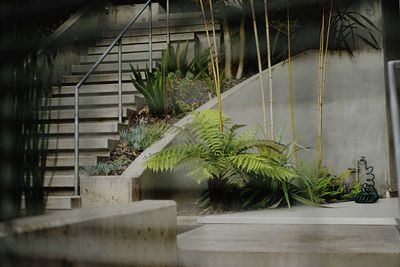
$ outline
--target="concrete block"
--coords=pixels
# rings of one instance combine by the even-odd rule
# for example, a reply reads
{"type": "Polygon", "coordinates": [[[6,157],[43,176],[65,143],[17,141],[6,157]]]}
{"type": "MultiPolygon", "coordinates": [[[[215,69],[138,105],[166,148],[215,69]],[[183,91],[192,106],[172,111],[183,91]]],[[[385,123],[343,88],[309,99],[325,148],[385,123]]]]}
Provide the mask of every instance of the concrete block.
{"type": "Polygon", "coordinates": [[[0,266],[5,267],[17,266],[42,267],[59,267],[63,266],[78,267],[90,267],[99,266],[103,267],[120,266],[177,266],[176,225],[176,203],[172,201],[143,201],[134,203],[68,211],[54,213],[42,216],[20,219],[10,222],[7,226],[0,223],[0,244],[4,245],[0,251],[0,266]]]}
{"type": "Polygon", "coordinates": [[[82,176],[80,181],[81,197],[82,207],[88,207],[99,206],[107,204],[126,203],[130,203],[134,201],[138,201],[140,199],[139,186],[139,179],[126,176],[82,176]]]}

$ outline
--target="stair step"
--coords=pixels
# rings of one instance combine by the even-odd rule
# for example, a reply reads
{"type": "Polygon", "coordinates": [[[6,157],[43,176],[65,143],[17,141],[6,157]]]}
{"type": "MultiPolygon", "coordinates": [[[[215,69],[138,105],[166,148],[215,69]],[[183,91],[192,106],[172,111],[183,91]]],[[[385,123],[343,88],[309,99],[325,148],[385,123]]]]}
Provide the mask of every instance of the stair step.
{"type": "MultiPolygon", "coordinates": [[[[49,210],[67,210],[80,208],[80,197],[78,196],[48,196],[46,202],[46,209],[49,210]]],[[[23,198],[22,205],[22,209],[25,209],[25,202],[23,198]]]]}
{"type": "MultiPolygon", "coordinates": [[[[185,19],[191,19],[198,18],[202,19],[202,15],[201,12],[183,12],[181,13],[171,13],[169,14],[169,18],[170,20],[185,19]]],[[[158,15],[158,19],[159,21],[166,20],[167,18],[167,14],[163,13],[158,15]]]]}
{"type": "MultiPolygon", "coordinates": [[[[142,52],[149,51],[149,45],[147,44],[131,44],[129,45],[123,45],[122,48],[122,53],[135,52],[142,52]]],[[[107,48],[108,47],[89,47],[88,50],[88,54],[91,55],[100,55],[104,53],[107,48]]],[[[155,51],[162,51],[166,49],[167,48],[167,44],[163,42],[164,43],[153,43],[152,46],[152,50],[155,51]]],[[[114,47],[110,52],[110,54],[114,54],[118,53],[118,47],[114,47]]]]}
{"type": "MultiPolygon", "coordinates": [[[[80,134],[100,134],[104,133],[111,134],[117,134],[121,131],[127,127],[127,125],[114,122],[112,123],[100,123],[102,122],[95,123],[91,123],[85,122],[87,123],[80,123],[79,130],[80,134]]],[[[59,124],[51,124],[47,127],[49,127],[49,134],[73,134],[75,130],[75,126],[74,123],[61,123],[59,124]]]]}
{"type": "MultiPolygon", "coordinates": [[[[85,83],[87,84],[92,83],[113,83],[118,82],[118,75],[117,73],[113,73],[111,74],[92,74],[85,83]]],[[[63,84],[77,84],[81,80],[83,76],[81,75],[64,75],[62,79],[63,84]]],[[[127,73],[122,73],[122,82],[130,82],[131,80],[131,74],[127,73]]]]}
{"type": "MultiPolygon", "coordinates": [[[[96,138],[90,139],[80,138],[79,142],[79,146],[80,150],[86,150],[95,151],[99,150],[104,151],[110,150],[114,147],[115,143],[115,140],[108,139],[104,138],[96,138]]],[[[63,151],[70,150],[74,150],[75,140],[72,138],[60,138],[56,139],[49,139],[48,141],[47,150],[65,150],[63,151]]]]}
{"type": "MultiPolygon", "coordinates": [[[[99,108],[95,109],[80,109],[79,118],[86,120],[91,119],[93,120],[118,119],[118,108],[99,108]]],[[[75,113],[73,109],[67,110],[58,110],[44,111],[42,117],[46,118],[50,117],[49,121],[70,120],[74,120],[75,116],[75,113]]],[[[126,118],[128,113],[127,109],[125,107],[123,110],[123,117],[126,118]]]]}
{"type": "MultiPolygon", "coordinates": [[[[123,45],[132,44],[136,44],[143,43],[147,44],[149,40],[148,36],[137,36],[135,37],[130,37],[122,38],[122,43],[123,45]]],[[[170,34],[170,41],[174,42],[181,41],[194,40],[195,38],[194,33],[178,33],[174,34],[170,34]]],[[[166,42],[167,40],[166,34],[161,34],[163,35],[153,35],[152,40],[152,42],[156,43],[159,42],[166,42]]],[[[96,42],[96,46],[106,46],[110,45],[113,41],[113,39],[102,39],[96,42]]]]}
{"type": "MultiPolygon", "coordinates": [[[[93,73],[118,73],[118,63],[105,63],[107,64],[103,64],[99,65],[93,73]]],[[[130,63],[122,63],[122,72],[126,72],[131,73],[131,69],[130,65],[134,66],[135,68],[139,68],[140,70],[144,70],[149,66],[149,62],[134,62],[130,63]]],[[[72,74],[86,74],[92,66],[93,65],[72,65],[72,66],[71,70],[72,74]]],[[[156,62],[154,60],[153,62],[153,68],[157,67],[156,66],[156,62]]]]}
{"type": "MultiPolygon", "coordinates": [[[[144,51],[146,52],[136,52],[124,53],[122,58],[122,62],[129,62],[144,61],[148,61],[149,57],[149,55],[148,51],[144,51]]],[[[80,56],[80,64],[93,64],[99,59],[99,55],[89,55],[85,56],[80,56]]],[[[118,55],[116,54],[108,54],[101,63],[114,63],[118,62],[118,55]]],[[[156,61],[161,60],[162,56],[162,51],[152,51],[152,58],[156,61]]],[[[114,40],[112,39],[103,39],[108,42],[112,42],[114,40]]]]}
{"type": "Polygon", "coordinates": [[[244,266],[259,267],[263,266],[302,267],[320,266],[329,267],[374,267],[378,265],[388,267],[398,267],[400,262],[400,236],[396,226],[365,225],[261,225],[255,224],[251,225],[235,224],[215,225],[209,224],[178,235],[177,242],[179,266],[230,266],[235,267],[244,266]]]}
{"type": "MultiPolygon", "coordinates": [[[[46,163],[46,168],[73,168],[75,162],[74,157],[74,152],[67,153],[69,154],[64,153],[57,155],[52,154],[47,156],[46,163]]],[[[98,161],[98,157],[104,157],[109,156],[109,151],[98,151],[89,153],[84,151],[80,151],[79,160],[79,166],[92,166],[96,165],[98,161]]],[[[46,174],[47,176],[54,175],[58,175],[60,171],[49,170],[46,174]]],[[[60,173],[63,175],[69,174],[68,173],[60,173]]]]}
{"type": "MultiPolygon", "coordinates": [[[[170,28],[182,26],[197,25],[203,25],[204,22],[202,18],[197,16],[189,19],[185,17],[184,18],[170,19],[170,28]]],[[[160,21],[152,21],[152,29],[162,29],[166,30],[166,22],[167,21],[164,20],[160,21]]],[[[131,29],[132,30],[148,29],[148,25],[149,26],[147,22],[141,23],[140,22],[134,24],[131,29]]],[[[110,25],[110,30],[114,31],[121,31],[121,25],[115,24],[117,25],[110,25]]]]}
{"type": "MultiPolygon", "coordinates": [[[[79,104],[80,108],[87,107],[92,106],[90,107],[101,106],[112,106],[110,105],[117,106],[118,104],[118,95],[112,96],[107,96],[85,97],[79,97],[79,104]]],[[[73,108],[75,103],[75,97],[52,97],[49,102],[48,107],[53,109],[60,108],[69,108],[67,107],[73,108]]],[[[135,95],[126,95],[122,97],[122,104],[126,105],[127,104],[135,104],[135,95]]]]}
{"type": "MultiPolygon", "coordinates": [[[[79,89],[80,96],[91,95],[105,95],[118,94],[118,84],[90,84],[84,85],[79,89]]],[[[58,97],[63,96],[73,96],[75,92],[75,86],[54,86],[52,89],[52,93],[53,97],[58,96],[58,97]]],[[[122,84],[122,91],[123,95],[132,94],[138,93],[136,89],[131,82],[122,84]]]]}
{"type": "MultiPolygon", "coordinates": [[[[178,26],[177,26],[170,28],[170,34],[181,33],[192,33],[205,32],[205,28],[203,23],[200,25],[178,26]]],[[[132,29],[127,32],[124,36],[127,37],[148,35],[148,30],[146,29],[132,29]]],[[[108,31],[103,33],[103,37],[106,38],[113,38],[117,37],[120,32],[120,31],[115,30],[117,31],[108,31]]],[[[162,34],[166,34],[166,28],[155,28],[152,30],[152,34],[157,35],[162,34]]],[[[215,27],[216,31],[220,31],[220,25],[216,23],[215,27]]],[[[209,25],[209,31],[211,31],[211,25],[209,25]]]]}
{"type": "Polygon", "coordinates": [[[57,188],[64,187],[71,188],[69,187],[74,187],[75,177],[72,173],[71,175],[57,175],[45,176],[44,181],[44,186],[47,187],[57,188]]]}

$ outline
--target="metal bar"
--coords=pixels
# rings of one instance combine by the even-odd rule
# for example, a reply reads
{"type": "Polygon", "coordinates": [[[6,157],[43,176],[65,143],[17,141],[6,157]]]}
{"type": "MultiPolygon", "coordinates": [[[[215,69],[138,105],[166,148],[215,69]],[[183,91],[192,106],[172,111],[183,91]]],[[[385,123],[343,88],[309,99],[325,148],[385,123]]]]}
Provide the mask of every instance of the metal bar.
{"type": "MultiPolygon", "coordinates": [[[[139,12],[125,27],[109,46],[96,62],[75,86],[75,112],[74,116],[75,122],[74,136],[75,140],[74,155],[74,172],[75,176],[74,185],[74,193],[77,197],[79,194],[79,184],[80,180],[79,173],[79,90],[82,85],[89,77],[104,59],[118,42],[121,43],[123,35],[124,35],[140,16],[149,5],[151,11],[151,4],[152,0],[148,0],[144,6],[139,12]]],[[[121,75],[119,75],[119,82],[123,79],[120,79],[121,75]]],[[[123,60],[119,61],[119,66],[122,61],[123,60]]],[[[122,111],[119,115],[122,116],[122,111]]],[[[119,100],[121,104],[123,102],[119,100]]],[[[119,51],[123,50],[121,48],[119,51]]]]}
{"type": "Polygon", "coordinates": [[[118,44],[118,113],[119,123],[122,123],[122,40],[120,40],[118,44]]]}
{"type": "Polygon", "coordinates": [[[120,39],[121,41],[123,36],[126,33],[132,25],[139,17],[147,7],[148,7],[152,0],[148,0],[145,5],[140,11],[127,25],[121,32],[108,47],[106,50],[100,57],[96,62],[83,77],[77,85],[80,87],[88,78],[98,66],[110,52],[120,39]]]}
{"type": "Polygon", "coordinates": [[[148,25],[149,43],[149,69],[151,73],[152,71],[152,8],[151,4],[147,7],[149,7],[148,20],[148,25]]]}
{"type": "Polygon", "coordinates": [[[75,130],[74,128],[75,139],[74,146],[75,144],[74,153],[74,171],[75,175],[74,184],[74,195],[77,196],[79,195],[79,184],[80,180],[79,173],[79,90],[80,86],[76,85],[75,88],[75,130]]]}
{"type": "MultiPolygon", "coordinates": [[[[400,60],[395,61],[390,61],[386,64],[388,64],[388,72],[389,92],[389,96],[390,114],[393,142],[394,146],[395,168],[396,175],[397,181],[398,192],[400,192],[400,181],[399,177],[400,173],[400,129],[399,114],[398,99],[395,76],[395,68],[400,66],[400,60]]],[[[400,205],[400,198],[399,203],[400,205]]]]}
{"type": "Polygon", "coordinates": [[[167,15],[166,20],[166,24],[167,24],[166,29],[166,33],[167,37],[166,35],[167,44],[171,43],[170,42],[170,5],[169,0],[166,0],[166,15],[167,15]]]}

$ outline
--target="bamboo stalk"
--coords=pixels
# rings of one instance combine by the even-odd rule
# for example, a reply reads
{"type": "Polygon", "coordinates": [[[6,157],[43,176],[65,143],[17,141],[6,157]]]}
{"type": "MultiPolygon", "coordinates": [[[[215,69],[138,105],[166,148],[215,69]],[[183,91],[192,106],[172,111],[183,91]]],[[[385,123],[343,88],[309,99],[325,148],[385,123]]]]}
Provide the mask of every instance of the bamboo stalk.
{"type": "Polygon", "coordinates": [[[266,33],[267,49],[268,69],[269,90],[269,96],[270,104],[269,102],[270,110],[270,123],[271,139],[274,140],[274,121],[273,102],[273,98],[272,77],[272,69],[271,56],[270,35],[269,26],[268,11],[268,7],[267,0],[264,0],[265,19],[266,27],[266,33]]]}
{"type": "Polygon", "coordinates": [[[219,121],[219,126],[221,131],[223,131],[223,127],[222,110],[220,91],[218,87],[219,81],[219,74],[217,74],[217,69],[215,65],[216,65],[218,65],[218,62],[215,64],[214,59],[214,57],[212,49],[212,44],[211,39],[209,33],[207,20],[203,3],[203,0],[199,0],[201,8],[201,12],[203,17],[206,34],[207,39],[208,43],[212,69],[214,82],[217,96],[218,107],[219,121]]]}
{"type": "Polygon", "coordinates": [[[257,56],[259,73],[260,89],[261,96],[262,100],[263,120],[263,127],[264,133],[267,137],[267,121],[266,104],[264,90],[261,59],[259,43],[258,34],[254,5],[254,0],[250,0],[250,1],[252,12],[253,27],[254,31],[256,47],[257,56]]]}
{"type": "Polygon", "coordinates": [[[211,17],[212,28],[214,45],[215,59],[216,79],[217,82],[216,86],[216,90],[218,105],[218,110],[220,122],[220,129],[222,133],[223,131],[222,110],[221,97],[221,84],[220,79],[219,62],[218,51],[216,39],[215,20],[214,21],[213,9],[212,0],[209,0],[210,13],[211,17]]]}
{"type": "Polygon", "coordinates": [[[245,18],[243,15],[240,22],[239,33],[240,46],[239,57],[239,62],[236,77],[236,79],[241,79],[243,75],[244,65],[245,47],[246,38],[245,31],[245,18]]]}
{"type": "Polygon", "coordinates": [[[322,89],[323,71],[324,49],[325,22],[325,12],[323,8],[322,13],[322,23],[320,37],[319,60],[318,83],[318,88],[317,92],[318,98],[317,125],[317,158],[318,166],[319,170],[322,169],[323,164],[322,155],[322,110],[323,106],[322,99],[322,89]]]}
{"type": "MultiPolygon", "coordinates": [[[[291,50],[291,37],[290,16],[290,11],[289,0],[287,2],[287,18],[288,40],[288,69],[289,91],[289,96],[291,120],[292,132],[292,142],[295,143],[297,138],[296,133],[295,121],[295,117],[293,99],[293,90],[292,71],[291,50]]],[[[296,149],[294,152],[296,165],[297,164],[299,164],[299,159],[298,152],[296,149]]]]}

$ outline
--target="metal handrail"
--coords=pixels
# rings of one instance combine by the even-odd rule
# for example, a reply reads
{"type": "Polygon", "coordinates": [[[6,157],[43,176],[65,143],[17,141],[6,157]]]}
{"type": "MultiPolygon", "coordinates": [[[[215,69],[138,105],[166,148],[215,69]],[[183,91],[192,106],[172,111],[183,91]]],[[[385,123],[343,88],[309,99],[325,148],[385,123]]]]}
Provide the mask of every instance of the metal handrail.
{"type": "MultiPolygon", "coordinates": [[[[122,38],[125,34],[148,7],[149,9],[149,16],[148,20],[149,28],[149,69],[152,70],[152,7],[151,9],[152,0],[148,0],[143,7],[138,13],[125,27],[109,46],[103,54],[99,58],[89,70],[76,85],[74,94],[75,100],[75,115],[75,125],[74,136],[75,140],[74,155],[74,172],[75,176],[74,185],[74,193],[77,197],[79,194],[79,89],[87,80],[100,64],[116,45],[118,45],[118,114],[119,122],[122,123],[122,38]]],[[[167,41],[169,44],[169,0],[167,0],[167,41]]]]}
{"type": "Polygon", "coordinates": [[[390,111],[391,127],[393,140],[394,150],[395,166],[395,170],[397,181],[398,192],[400,192],[400,181],[399,177],[400,173],[400,128],[399,113],[398,98],[396,82],[395,69],[400,69],[400,60],[396,60],[394,61],[390,61],[387,63],[388,69],[388,77],[389,101],[390,111]]]}

